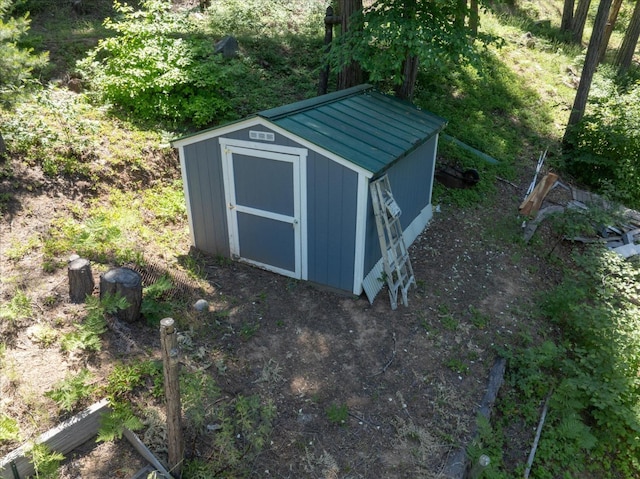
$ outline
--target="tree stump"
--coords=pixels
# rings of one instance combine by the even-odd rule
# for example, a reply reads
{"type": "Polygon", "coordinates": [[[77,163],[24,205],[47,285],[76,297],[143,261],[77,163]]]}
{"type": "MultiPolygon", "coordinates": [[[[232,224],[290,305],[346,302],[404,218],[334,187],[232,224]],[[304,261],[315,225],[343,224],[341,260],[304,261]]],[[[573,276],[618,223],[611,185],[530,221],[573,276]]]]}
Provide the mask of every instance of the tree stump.
{"type": "Polygon", "coordinates": [[[100,298],[103,299],[105,295],[119,295],[125,298],[129,305],[127,308],[119,311],[115,314],[119,319],[129,322],[136,322],[140,317],[140,312],[142,300],[142,280],[140,274],[129,268],[115,268],[108,271],[100,276],[100,298]]]}
{"type": "Polygon", "coordinates": [[[68,263],[69,294],[71,302],[76,303],[83,303],[86,299],[86,297],[92,294],[94,287],[94,281],[89,260],[81,258],[75,258],[68,263]]]}

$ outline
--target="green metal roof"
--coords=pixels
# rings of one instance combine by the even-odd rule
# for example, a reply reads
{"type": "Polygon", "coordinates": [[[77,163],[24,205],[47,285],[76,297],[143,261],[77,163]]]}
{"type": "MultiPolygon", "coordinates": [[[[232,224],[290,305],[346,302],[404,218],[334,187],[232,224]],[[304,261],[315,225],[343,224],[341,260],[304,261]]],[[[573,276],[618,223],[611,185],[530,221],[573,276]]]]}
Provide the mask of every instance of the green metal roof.
{"type": "Polygon", "coordinates": [[[394,162],[425,142],[444,128],[447,122],[442,118],[421,109],[409,103],[376,91],[369,85],[360,86],[261,112],[257,114],[286,130],[343,158],[375,174],[383,171],[394,162]]]}

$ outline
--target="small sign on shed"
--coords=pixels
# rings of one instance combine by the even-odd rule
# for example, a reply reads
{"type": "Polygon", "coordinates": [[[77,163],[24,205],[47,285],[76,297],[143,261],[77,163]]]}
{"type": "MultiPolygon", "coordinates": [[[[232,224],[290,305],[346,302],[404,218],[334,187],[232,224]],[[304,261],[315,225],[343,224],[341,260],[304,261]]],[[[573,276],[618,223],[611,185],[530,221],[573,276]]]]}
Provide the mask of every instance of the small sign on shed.
{"type": "Polygon", "coordinates": [[[402,226],[406,244],[410,246],[432,217],[431,199],[439,133],[446,126],[446,121],[409,103],[378,92],[368,84],[261,112],[242,120],[177,139],[172,143],[179,151],[192,242],[195,247],[207,253],[227,257],[294,278],[309,281],[358,295],[364,291],[371,302],[383,286],[382,259],[369,188],[369,183],[387,173],[397,202],[402,210],[402,226]]]}

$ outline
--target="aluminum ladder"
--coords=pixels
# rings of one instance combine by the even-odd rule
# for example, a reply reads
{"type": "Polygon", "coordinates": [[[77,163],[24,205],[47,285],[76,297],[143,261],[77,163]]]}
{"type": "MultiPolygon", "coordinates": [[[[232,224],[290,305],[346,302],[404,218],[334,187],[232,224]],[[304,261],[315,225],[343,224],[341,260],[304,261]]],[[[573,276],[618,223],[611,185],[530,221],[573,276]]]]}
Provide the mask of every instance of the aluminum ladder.
{"type": "Polygon", "coordinates": [[[400,220],[401,211],[392,194],[387,174],[371,182],[370,188],[383,262],[385,280],[388,286],[392,310],[397,309],[398,293],[402,294],[403,305],[408,306],[407,292],[411,285],[416,285],[413,270],[404,238],[400,220]]]}

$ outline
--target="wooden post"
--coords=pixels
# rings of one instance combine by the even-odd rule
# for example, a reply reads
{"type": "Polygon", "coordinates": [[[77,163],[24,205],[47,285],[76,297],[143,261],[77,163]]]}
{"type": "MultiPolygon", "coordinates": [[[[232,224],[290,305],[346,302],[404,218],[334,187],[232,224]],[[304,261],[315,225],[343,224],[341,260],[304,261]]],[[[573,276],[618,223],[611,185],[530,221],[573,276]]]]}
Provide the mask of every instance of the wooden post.
{"type": "Polygon", "coordinates": [[[71,302],[76,303],[83,303],[88,295],[92,294],[94,287],[94,281],[89,260],[81,258],[76,258],[68,263],[69,294],[71,302]]]}
{"type": "Polygon", "coordinates": [[[172,475],[177,478],[181,478],[181,470],[184,453],[184,445],[181,421],[181,406],[179,386],[179,363],[176,332],[173,318],[165,318],[160,321],[161,342],[164,371],[164,382],[166,403],[167,425],[168,454],[169,470],[172,475]]]}
{"type": "Polygon", "coordinates": [[[126,298],[129,305],[127,308],[116,313],[117,317],[128,322],[133,322],[139,320],[142,300],[142,280],[140,274],[129,268],[114,268],[101,275],[100,280],[100,296],[101,300],[106,294],[116,295],[117,293],[126,298]]]}

